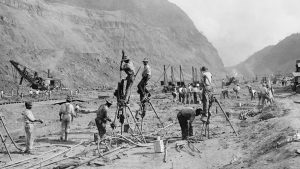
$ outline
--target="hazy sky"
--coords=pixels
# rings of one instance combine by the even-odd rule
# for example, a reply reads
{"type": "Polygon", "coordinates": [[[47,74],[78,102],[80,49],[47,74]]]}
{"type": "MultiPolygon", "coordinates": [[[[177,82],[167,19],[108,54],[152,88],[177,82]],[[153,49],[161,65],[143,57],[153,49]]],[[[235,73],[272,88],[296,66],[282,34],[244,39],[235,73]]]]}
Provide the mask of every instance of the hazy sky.
{"type": "Polygon", "coordinates": [[[217,49],[226,67],[228,66],[234,65],[244,60],[255,52],[269,45],[275,44],[286,37],[293,33],[300,32],[300,0],[169,0],[177,5],[186,12],[193,21],[195,25],[208,39],[217,49]]]}

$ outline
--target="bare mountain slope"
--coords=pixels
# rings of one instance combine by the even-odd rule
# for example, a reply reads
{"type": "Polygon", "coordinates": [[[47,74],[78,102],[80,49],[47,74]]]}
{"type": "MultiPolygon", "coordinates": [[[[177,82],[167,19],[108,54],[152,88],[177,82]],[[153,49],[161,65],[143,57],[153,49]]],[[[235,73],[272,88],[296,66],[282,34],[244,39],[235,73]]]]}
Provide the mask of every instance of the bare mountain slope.
{"type": "Polygon", "coordinates": [[[163,64],[183,65],[188,70],[193,66],[207,65],[216,71],[223,70],[224,66],[216,50],[198,30],[184,12],[175,5],[165,0],[109,0],[38,0],[0,0],[0,74],[3,81],[14,81],[11,67],[8,61],[12,59],[38,71],[45,71],[49,68],[57,78],[63,78],[63,83],[69,87],[94,87],[113,84],[118,78],[121,48],[125,50],[127,55],[134,60],[136,68],[141,65],[141,60],[145,57],[149,57],[153,68],[154,80],[160,75],[163,64]]]}
{"type": "Polygon", "coordinates": [[[298,34],[293,34],[287,37],[274,46],[269,46],[257,52],[248,58],[247,60],[236,66],[233,68],[245,75],[250,75],[252,76],[256,74],[269,74],[277,72],[281,72],[286,73],[295,71],[295,61],[300,58],[300,34],[296,33],[298,34]]]}

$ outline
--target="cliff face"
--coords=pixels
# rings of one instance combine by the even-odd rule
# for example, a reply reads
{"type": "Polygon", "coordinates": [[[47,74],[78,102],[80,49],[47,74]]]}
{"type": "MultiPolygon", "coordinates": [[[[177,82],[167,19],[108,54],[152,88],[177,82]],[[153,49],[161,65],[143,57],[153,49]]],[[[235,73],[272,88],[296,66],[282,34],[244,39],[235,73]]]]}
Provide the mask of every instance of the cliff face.
{"type": "Polygon", "coordinates": [[[136,69],[141,65],[141,60],[145,57],[149,57],[153,70],[153,79],[157,79],[162,70],[162,65],[177,65],[182,64],[184,68],[190,70],[191,66],[199,66],[206,65],[216,71],[223,70],[224,66],[216,50],[196,28],[186,14],[175,5],[165,0],[112,0],[108,1],[102,0],[0,0],[0,75],[2,80],[14,82],[13,71],[8,61],[12,59],[37,71],[51,70],[55,77],[63,79],[63,83],[69,87],[93,87],[114,84],[118,79],[122,48],[134,62],[136,69]]]}
{"type": "Polygon", "coordinates": [[[233,68],[237,69],[241,73],[245,75],[249,75],[253,76],[256,74],[270,74],[278,72],[287,73],[295,71],[296,60],[300,58],[300,34],[296,33],[298,34],[293,34],[287,37],[274,46],[269,46],[257,52],[251,56],[245,61],[238,65],[233,68]]]}

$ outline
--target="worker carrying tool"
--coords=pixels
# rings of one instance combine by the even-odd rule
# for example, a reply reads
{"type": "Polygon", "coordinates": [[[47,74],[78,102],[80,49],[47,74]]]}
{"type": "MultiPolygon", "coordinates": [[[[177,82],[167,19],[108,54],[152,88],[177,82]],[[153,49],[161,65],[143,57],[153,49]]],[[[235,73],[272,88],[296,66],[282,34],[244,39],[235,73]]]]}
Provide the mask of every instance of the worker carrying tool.
{"type": "MultiPolygon", "coordinates": [[[[107,121],[111,122],[112,120],[108,117],[108,113],[109,109],[112,104],[112,102],[107,100],[106,99],[106,103],[101,105],[100,106],[96,112],[96,116],[95,121],[98,131],[100,139],[99,141],[103,139],[103,138],[106,133],[106,125],[107,121]]],[[[115,128],[114,124],[112,122],[111,127],[114,128],[115,128]]]]}
{"type": "Polygon", "coordinates": [[[126,79],[127,83],[126,81],[125,98],[125,103],[128,103],[129,101],[130,91],[130,87],[131,89],[134,80],[135,74],[135,69],[133,64],[127,56],[126,56],[124,51],[122,51],[122,59],[120,67],[120,71],[124,71],[127,75],[126,79]],[[124,61],[124,65],[123,63],[124,61]]]}
{"type": "Polygon", "coordinates": [[[142,73],[142,78],[137,87],[138,87],[138,91],[137,91],[140,95],[140,100],[142,103],[144,99],[145,100],[148,97],[150,97],[150,94],[146,87],[151,77],[151,68],[148,63],[149,62],[148,58],[143,59],[144,69],[142,73]]]}
{"type": "Polygon", "coordinates": [[[61,122],[61,133],[60,140],[65,141],[69,140],[68,139],[68,134],[70,129],[70,125],[76,115],[75,116],[75,111],[74,106],[70,103],[72,102],[72,98],[69,96],[67,96],[66,101],[66,103],[61,106],[59,113],[60,120],[61,122]]]}
{"type": "Polygon", "coordinates": [[[31,110],[33,105],[32,102],[25,102],[25,104],[26,110],[22,113],[24,120],[25,125],[26,141],[26,148],[24,152],[25,153],[31,154],[32,153],[31,151],[33,147],[34,137],[33,131],[34,127],[34,123],[37,122],[43,123],[43,121],[39,119],[35,119],[35,118],[31,110]]]}
{"type": "Polygon", "coordinates": [[[180,110],[177,115],[177,119],[178,119],[181,129],[182,135],[182,139],[184,140],[188,138],[188,136],[193,136],[193,128],[192,124],[195,118],[195,116],[200,116],[198,115],[202,114],[202,110],[203,109],[199,108],[195,110],[192,108],[185,108],[181,110],[180,110]]]}
{"type": "Polygon", "coordinates": [[[210,116],[210,112],[209,110],[211,106],[213,98],[212,100],[212,96],[213,89],[212,84],[212,75],[204,65],[201,69],[202,75],[202,82],[203,88],[202,97],[203,109],[203,113],[201,119],[201,121],[208,121],[204,119],[206,118],[204,117],[208,117],[210,116]]]}

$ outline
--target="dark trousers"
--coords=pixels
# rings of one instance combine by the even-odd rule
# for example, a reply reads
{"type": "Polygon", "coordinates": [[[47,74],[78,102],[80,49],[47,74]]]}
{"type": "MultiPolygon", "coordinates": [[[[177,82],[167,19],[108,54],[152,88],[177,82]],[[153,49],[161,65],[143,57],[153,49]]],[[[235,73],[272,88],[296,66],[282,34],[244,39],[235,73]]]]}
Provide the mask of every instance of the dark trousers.
{"type": "Polygon", "coordinates": [[[188,136],[193,136],[193,128],[192,124],[188,122],[188,118],[187,120],[183,115],[182,117],[181,113],[178,113],[177,116],[181,129],[182,134],[182,138],[183,140],[187,139],[188,136]]]}
{"type": "Polygon", "coordinates": [[[223,90],[225,91],[222,91],[223,98],[225,99],[226,97],[229,98],[228,92],[229,94],[228,90],[223,90]]]}
{"type": "Polygon", "coordinates": [[[197,93],[195,92],[193,92],[194,102],[194,104],[198,104],[197,93]]]}
{"type": "Polygon", "coordinates": [[[95,121],[98,131],[100,138],[101,139],[102,139],[106,132],[106,122],[105,122],[101,119],[100,118],[96,118],[95,121]]]}
{"type": "Polygon", "coordinates": [[[146,87],[148,82],[150,78],[148,75],[147,77],[143,77],[139,83],[137,87],[138,87],[138,92],[140,95],[140,99],[142,100],[145,96],[145,95],[149,93],[149,92],[146,87]]]}
{"type": "Polygon", "coordinates": [[[131,95],[130,90],[133,84],[134,76],[135,75],[129,75],[126,77],[126,81],[128,82],[126,82],[125,97],[125,101],[128,102],[129,100],[130,95],[130,93],[131,95]]]}
{"type": "Polygon", "coordinates": [[[203,112],[207,115],[208,115],[210,111],[210,107],[212,106],[212,99],[213,101],[212,97],[211,92],[207,90],[203,90],[202,96],[203,112]]]}

